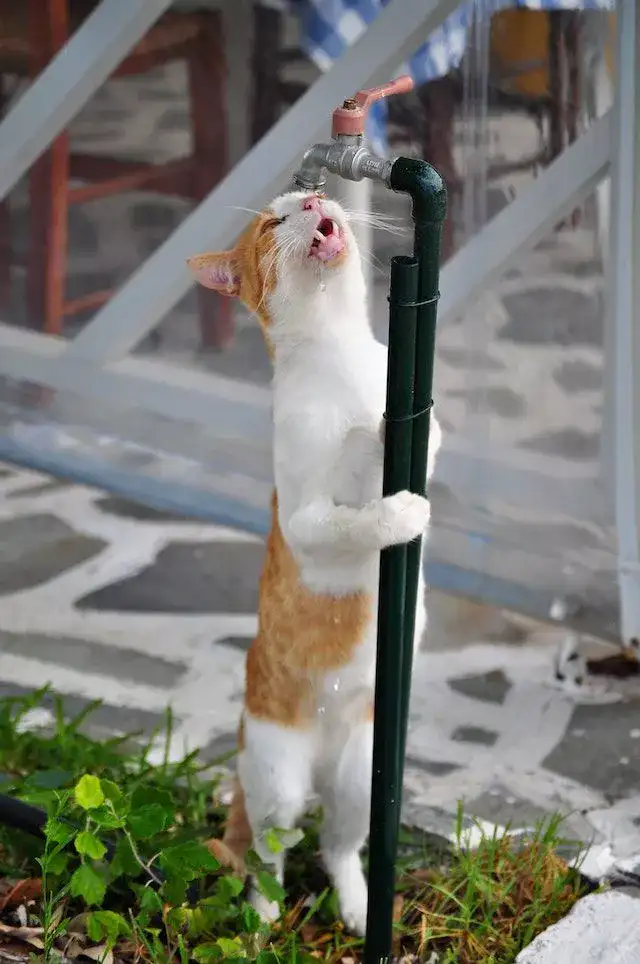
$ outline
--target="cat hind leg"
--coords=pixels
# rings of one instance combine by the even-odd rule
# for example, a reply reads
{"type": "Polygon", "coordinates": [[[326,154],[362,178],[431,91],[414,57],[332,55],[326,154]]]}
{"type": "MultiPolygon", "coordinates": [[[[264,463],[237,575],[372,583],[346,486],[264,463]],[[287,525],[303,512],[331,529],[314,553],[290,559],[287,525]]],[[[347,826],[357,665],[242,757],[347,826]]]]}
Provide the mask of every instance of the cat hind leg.
{"type": "Polygon", "coordinates": [[[344,733],[336,744],[334,757],[323,769],[320,779],[320,791],[324,815],[321,843],[322,854],[325,867],[337,891],[342,917],[349,930],[360,935],[365,933],[367,912],[367,887],[361,864],[360,852],[368,836],[369,824],[373,732],[372,722],[362,721],[352,727],[344,740],[344,733]]]}
{"type": "MultiPolygon", "coordinates": [[[[290,830],[303,813],[311,791],[311,778],[314,760],[315,735],[312,731],[283,726],[271,721],[254,718],[247,715],[245,719],[245,746],[238,758],[238,774],[244,792],[246,811],[253,837],[253,849],[261,860],[268,866],[279,883],[283,882],[285,850],[274,853],[268,837],[269,830],[290,830]]],[[[278,904],[267,899],[253,883],[250,902],[266,921],[276,920],[280,914],[278,904]]]]}

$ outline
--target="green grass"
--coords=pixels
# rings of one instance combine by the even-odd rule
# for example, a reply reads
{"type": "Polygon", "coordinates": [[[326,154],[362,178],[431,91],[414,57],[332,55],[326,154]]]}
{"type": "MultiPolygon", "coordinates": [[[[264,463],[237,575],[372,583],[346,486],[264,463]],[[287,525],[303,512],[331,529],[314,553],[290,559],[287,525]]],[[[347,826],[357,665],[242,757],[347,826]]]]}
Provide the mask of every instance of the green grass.
{"type": "MultiPolygon", "coordinates": [[[[343,931],[334,896],[318,863],[318,814],[312,814],[304,821],[302,838],[289,854],[284,892],[253,855],[250,865],[265,893],[283,904],[283,920],[269,931],[246,902],[243,882],[221,869],[203,842],[222,833],[225,811],[216,800],[219,776],[192,754],[179,762],[149,762],[150,743],[140,744],[131,736],[121,740],[96,741],[83,733],[93,707],[73,719],[66,718],[62,702],[54,697],[55,725],[50,732],[24,730],[19,723],[27,712],[52,696],[42,689],[28,699],[0,700],[0,791],[36,804],[48,812],[45,842],[0,827],[0,922],[12,928],[22,922],[15,914],[22,887],[33,897],[27,908],[31,948],[48,962],[89,951],[94,960],[185,964],[189,961],[254,960],[261,964],[359,961],[362,943],[343,931]]],[[[484,837],[474,852],[464,850],[461,811],[456,845],[449,847],[424,832],[402,827],[398,868],[395,953],[426,962],[435,951],[439,964],[510,964],[535,935],[568,912],[580,893],[581,877],[554,854],[560,840],[560,818],[549,819],[520,847],[504,836],[484,837]]],[[[168,749],[173,722],[168,714],[164,734],[168,749]]],[[[14,928],[5,939],[27,941],[14,928]]]]}

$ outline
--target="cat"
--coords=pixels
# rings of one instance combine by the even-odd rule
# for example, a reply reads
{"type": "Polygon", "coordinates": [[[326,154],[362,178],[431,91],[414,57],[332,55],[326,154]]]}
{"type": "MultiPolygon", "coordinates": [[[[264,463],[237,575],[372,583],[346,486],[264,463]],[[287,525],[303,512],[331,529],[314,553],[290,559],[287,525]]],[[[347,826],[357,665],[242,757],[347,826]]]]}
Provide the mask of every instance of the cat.
{"type": "MultiPolygon", "coordinates": [[[[279,196],[252,221],[231,251],[194,256],[187,263],[199,283],[225,295],[239,297],[259,319],[273,367],[273,456],[275,483],[271,525],[260,583],[258,631],[247,656],[245,702],[240,726],[237,779],[223,840],[210,842],[214,853],[241,874],[249,847],[283,879],[284,854],[273,854],[266,839],[269,828],[293,828],[313,792],[318,793],[323,809],[321,856],[338,895],[343,923],[356,934],[365,933],[368,893],[360,859],[369,823],[379,558],[382,548],[407,543],[427,532],[430,513],[429,501],[408,491],[381,498],[387,353],[371,332],[360,253],[345,210],[324,195],[293,192],[279,196]]],[[[253,890],[251,900],[266,920],[276,919],[279,910],[253,890]]],[[[415,640],[420,640],[425,628],[424,584],[420,584],[415,640]]],[[[431,475],[441,436],[433,418],[427,478],[431,475]]]]}

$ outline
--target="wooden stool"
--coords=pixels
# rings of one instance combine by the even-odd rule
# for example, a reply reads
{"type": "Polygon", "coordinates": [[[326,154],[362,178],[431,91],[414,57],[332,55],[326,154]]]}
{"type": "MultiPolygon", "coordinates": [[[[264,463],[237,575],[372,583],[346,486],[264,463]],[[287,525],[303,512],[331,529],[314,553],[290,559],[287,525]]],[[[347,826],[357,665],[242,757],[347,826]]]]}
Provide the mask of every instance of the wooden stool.
{"type": "MultiPolygon", "coordinates": [[[[200,201],[226,173],[227,163],[224,42],[221,14],[213,9],[204,11],[166,13],[146,34],[113,73],[118,77],[144,74],[171,61],[182,60],[187,66],[193,149],[189,156],[158,165],[69,152],[69,132],[62,132],[29,171],[30,227],[27,272],[28,307],[31,323],[54,335],[62,332],[64,317],[96,308],[108,300],[112,291],[98,291],[69,302],[65,297],[67,272],[68,206],[127,192],[146,190],[200,201]],[[70,187],[69,179],[81,180],[83,185],[70,187]]],[[[95,7],[98,0],[0,0],[0,112],[5,75],[35,78],[95,7]]],[[[234,337],[231,301],[198,289],[202,346],[223,349],[234,337]]],[[[2,238],[8,217],[8,206],[0,203],[0,297],[7,297],[10,253],[2,238]]]]}

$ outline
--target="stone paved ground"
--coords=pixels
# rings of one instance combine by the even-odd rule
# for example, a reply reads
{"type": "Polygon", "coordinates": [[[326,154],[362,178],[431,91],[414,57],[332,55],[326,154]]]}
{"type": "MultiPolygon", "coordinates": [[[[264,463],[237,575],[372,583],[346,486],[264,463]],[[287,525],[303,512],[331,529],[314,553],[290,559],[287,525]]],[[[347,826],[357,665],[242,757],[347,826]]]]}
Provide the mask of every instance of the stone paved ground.
{"type": "MultiPolygon", "coordinates": [[[[242,533],[161,515],[93,490],[56,482],[37,473],[0,468],[0,695],[15,695],[50,682],[66,698],[71,711],[96,698],[104,701],[92,724],[98,734],[154,729],[170,703],[176,716],[175,752],[199,746],[209,761],[233,748],[241,703],[245,652],[256,627],[256,584],[263,551],[262,541],[242,533]]],[[[458,799],[464,799],[469,812],[487,822],[525,827],[552,809],[568,813],[567,834],[595,844],[589,859],[594,866],[640,850],[640,685],[636,680],[587,686],[574,693],[558,687],[553,678],[553,658],[560,635],[472,604],[458,606],[434,593],[430,600],[432,629],[415,666],[408,749],[405,817],[438,832],[451,833],[458,799]]]]}

